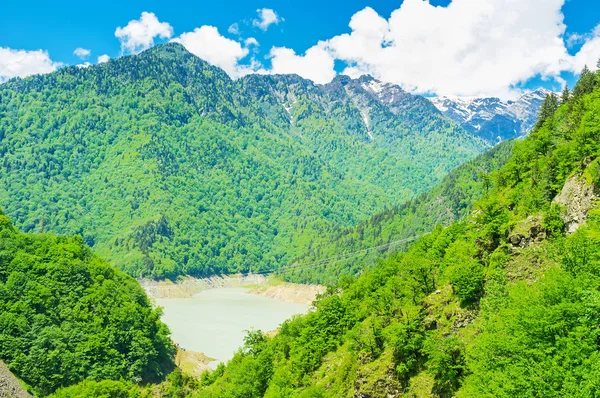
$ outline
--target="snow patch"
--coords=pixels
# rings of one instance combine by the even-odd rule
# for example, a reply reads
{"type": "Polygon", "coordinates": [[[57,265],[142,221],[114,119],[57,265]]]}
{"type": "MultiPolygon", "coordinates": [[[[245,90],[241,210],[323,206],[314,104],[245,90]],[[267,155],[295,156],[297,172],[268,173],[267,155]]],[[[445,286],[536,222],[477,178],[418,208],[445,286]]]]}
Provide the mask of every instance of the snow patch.
{"type": "Polygon", "coordinates": [[[360,112],[362,116],[363,120],[364,123],[367,129],[367,133],[370,139],[370,140],[374,140],[374,137],[371,130],[369,122],[368,114],[364,111],[361,110],[360,112]]]}

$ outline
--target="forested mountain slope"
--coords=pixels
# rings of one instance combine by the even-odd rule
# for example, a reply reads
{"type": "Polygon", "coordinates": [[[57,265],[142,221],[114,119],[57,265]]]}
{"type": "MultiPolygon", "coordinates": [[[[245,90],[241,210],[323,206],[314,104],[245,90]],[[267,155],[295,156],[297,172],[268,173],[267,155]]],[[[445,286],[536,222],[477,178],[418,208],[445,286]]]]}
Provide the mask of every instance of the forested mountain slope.
{"type": "Polygon", "coordinates": [[[515,144],[510,161],[492,176],[493,185],[469,217],[446,228],[441,227],[412,245],[406,253],[397,253],[353,281],[346,278],[336,288],[332,288],[315,303],[315,311],[284,323],[273,338],[257,332],[249,333],[245,345],[227,365],[204,377],[195,397],[342,397],[346,396],[493,397],[587,397],[600,395],[599,359],[600,313],[600,213],[597,194],[600,189],[600,75],[585,70],[571,97],[557,109],[556,97],[547,97],[535,130],[528,138],[515,144]]]}
{"type": "Polygon", "coordinates": [[[207,64],[177,44],[170,44],[87,68],[65,68],[48,75],[13,80],[0,86],[0,205],[24,232],[39,231],[79,235],[102,256],[133,276],[172,277],[183,274],[203,276],[219,273],[276,268],[305,250],[311,242],[329,231],[357,224],[378,211],[406,201],[430,189],[451,170],[486,149],[484,143],[444,117],[426,100],[367,77],[356,80],[340,78],[323,87],[295,76],[249,76],[234,82],[221,70],[207,64]]]}
{"type": "Polygon", "coordinates": [[[407,249],[413,240],[422,235],[430,232],[438,225],[449,225],[468,215],[473,209],[473,205],[487,193],[492,184],[490,173],[497,171],[509,161],[515,141],[506,141],[487,152],[453,170],[436,186],[430,191],[410,201],[378,213],[354,227],[334,231],[311,244],[306,252],[290,262],[278,275],[287,280],[302,283],[335,284],[344,276],[356,276],[365,269],[373,266],[378,259],[384,258],[399,250],[407,249]]]}
{"type": "Polygon", "coordinates": [[[37,395],[45,396],[61,387],[72,385],[84,380],[122,379],[143,383],[161,381],[174,367],[174,350],[167,327],[160,320],[160,311],[152,308],[146,294],[135,280],[101,260],[77,237],[59,237],[48,234],[25,234],[18,231],[0,211],[0,359],[8,364],[10,370],[28,384],[37,395]]]}

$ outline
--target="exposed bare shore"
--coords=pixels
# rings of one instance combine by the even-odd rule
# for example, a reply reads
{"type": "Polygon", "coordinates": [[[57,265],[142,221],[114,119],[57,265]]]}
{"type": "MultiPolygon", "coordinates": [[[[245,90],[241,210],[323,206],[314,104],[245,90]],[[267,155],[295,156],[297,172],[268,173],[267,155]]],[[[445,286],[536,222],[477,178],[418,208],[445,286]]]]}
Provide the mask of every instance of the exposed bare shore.
{"type": "Polygon", "coordinates": [[[216,276],[208,278],[201,278],[185,277],[175,282],[169,280],[159,281],[144,279],[139,281],[142,286],[150,298],[160,299],[167,298],[190,298],[204,290],[215,288],[234,288],[255,286],[266,282],[267,278],[261,275],[241,275],[237,276],[216,276]]]}
{"type": "Polygon", "coordinates": [[[318,295],[325,291],[325,287],[320,285],[306,285],[289,283],[277,281],[267,281],[267,282],[259,285],[251,289],[248,293],[274,298],[283,301],[311,305],[318,295]]]}
{"type": "Polygon", "coordinates": [[[143,279],[139,281],[142,286],[150,298],[156,299],[173,298],[190,298],[204,290],[215,288],[248,288],[248,293],[269,297],[284,301],[299,303],[310,305],[314,300],[318,294],[324,292],[325,287],[317,285],[306,285],[283,282],[273,278],[268,278],[262,275],[240,275],[236,276],[217,276],[209,278],[197,279],[199,278],[185,277],[175,282],[171,281],[158,281],[143,279]]]}

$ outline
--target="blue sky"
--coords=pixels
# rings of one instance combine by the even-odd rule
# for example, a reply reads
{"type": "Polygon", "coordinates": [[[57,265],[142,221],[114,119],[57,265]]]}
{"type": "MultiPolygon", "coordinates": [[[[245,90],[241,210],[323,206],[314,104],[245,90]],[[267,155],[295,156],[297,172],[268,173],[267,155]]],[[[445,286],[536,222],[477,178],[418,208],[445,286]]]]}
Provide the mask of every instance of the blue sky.
{"type": "MultiPolygon", "coordinates": [[[[154,44],[162,43],[203,26],[214,26],[225,39],[240,43],[246,55],[242,56],[233,49],[232,60],[225,60],[226,54],[216,54],[212,60],[217,66],[230,65],[230,74],[251,70],[305,73],[306,77],[325,81],[331,77],[330,62],[335,66],[335,71],[359,74],[364,72],[402,85],[415,92],[459,95],[506,94],[516,88],[533,88],[537,86],[558,87],[562,82],[561,77],[572,83],[573,73],[585,57],[588,62],[592,56],[574,58],[585,44],[589,52],[595,50],[600,30],[593,31],[600,22],[600,3],[596,0],[510,0],[454,0],[456,12],[441,15],[433,6],[448,7],[451,0],[431,0],[431,8],[416,4],[424,0],[409,0],[414,7],[403,7],[402,1],[370,0],[325,1],[307,0],[301,2],[286,0],[245,1],[235,0],[205,1],[115,1],[91,2],[69,1],[51,2],[34,0],[29,2],[6,2],[0,15],[0,48],[31,51],[40,49],[46,52],[53,63],[71,65],[88,61],[95,64],[98,56],[105,54],[113,58],[132,51],[123,50],[120,40],[115,36],[115,29],[140,18],[142,12],[152,13],[162,23],[170,25],[172,32],[169,38],[153,37],[154,44]],[[455,21],[457,27],[472,24],[468,32],[476,38],[482,24],[481,17],[490,13],[499,33],[507,37],[505,44],[482,30],[482,42],[491,41],[484,47],[470,53],[462,47],[445,54],[449,67],[457,68],[436,80],[434,67],[423,73],[418,64],[427,66],[440,61],[430,55],[454,45],[460,46],[460,38],[437,48],[436,42],[454,30],[451,25],[433,32],[421,31],[438,13],[441,19],[431,25],[450,23],[445,21],[464,17],[465,21],[455,21]],[[465,75],[464,91],[459,85],[444,84],[443,79],[456,79],[469,58],[476,73],[480,70],[476,65],[486,61],[483,57],[509,58],[512,64],[556,37],[561,37],[565,41],[566,55],[557,55],[560,49],[549,47],[540,53],[540,59],[527,59],[528,66],[502,77],[502,84],[488,85],[485,76],[499,75],[505,69],[492,65],[480,77],[483,88],[479,93],[475,82],[469,82],[465,75]],[[397,46],[398,54],[391,54],[384,39],[379,52],[359,54],[347,48],[370,42],[370,28],[389,20],[389,31],[396,31],[396,42],[422,40],[423,45],[418,48],[405,43],[397,46]],[[281,19],[264,30],[252,24],[259,19],[258,9],[271,9],[281,19]],[[507,48],[517,46],[510,41],[528,35],[529,23],[535,26],[533,35],[537,40],[513,53],[507,48]],[[510,15],[499,8],[499,3],[509,7],[512,1],[515,5],[515,13],[534,16],[519,22],[509,21],[510,15]],[[361,21],[352,30],[349,26],[351,19],[369,6],[372,13],[365,12],[361,21]],[[300,59],[312,47],[319,50],[326,48],[329,55],[318,54],[313,58],[300,59]],[[538,66],[544,61],[544,54],[565,58],[543,67],[538,66]],[[564,17],[565,31],[557,33],[553,29],[557,17],[564,17]],[[92,53],[83,60],[72,53],[77,48],[89,49],[92,53]],[[331,39],[354,32],[355,38],[341,38],[339,44],[331,45],[331,39]],[[273,47],[293,50],[294,56],[289,52],[272,53],[273,47]],[[467,10],[477,9],[486,1],[490,8],[471,13],[467,10]],[[229,33],[228,29],[237,22],[240,34],[229,33]],[[231,61],[247,68],[234,73],[231,61]],[[243,44],[250,36],[258,42],[259,46],[243,44]],[[412,18],[421,27],[405,27],[412,18]],[[499,46],[497,51],[485,54],[492,46],[499,46]],[[535,7],[548,10],[538,16],[535,7]],[[398,15],[395,22],[389,19],[395,10],[398,15]],[[531,10],[517,2],[531,3],[531,10]],[[277,69],[270,64],[279,60],[277,69]],[[380,60],[372,64],[368,57],[380,60]],[[413,38],[408,32],[419,31],[413,38]],[[408,63],[397,68],[390,65],[408,63]]],[[[190,36],[186,45],[200,38],[190,36]]],[[[0,58],[0,82],[2,78],[2,62],[0,58]]],[[[204,46],[198,55],[205,55],[204,46]]]]}

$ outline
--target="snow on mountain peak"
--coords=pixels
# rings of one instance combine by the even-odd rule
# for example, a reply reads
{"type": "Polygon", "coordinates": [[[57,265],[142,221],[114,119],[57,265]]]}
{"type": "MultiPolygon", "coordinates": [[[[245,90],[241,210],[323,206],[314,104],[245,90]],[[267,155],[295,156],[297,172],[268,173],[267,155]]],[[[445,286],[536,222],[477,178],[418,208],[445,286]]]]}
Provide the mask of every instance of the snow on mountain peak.
{"type": "Polygon", "coordinates": [[[451,119],[460,124],[466,129],[489,140],[496,140],[498,130],[505,130],[506,136],[500,139],[505,139],[527,134],[535,123],[538,110],[544,99],[551,91],[541,88],[524,94],[515,101],[504,101],[494,97],[483,98],[471,97],[453,97],[447,96],[430,98],[431,102],[444,114],[451,119]]]}

